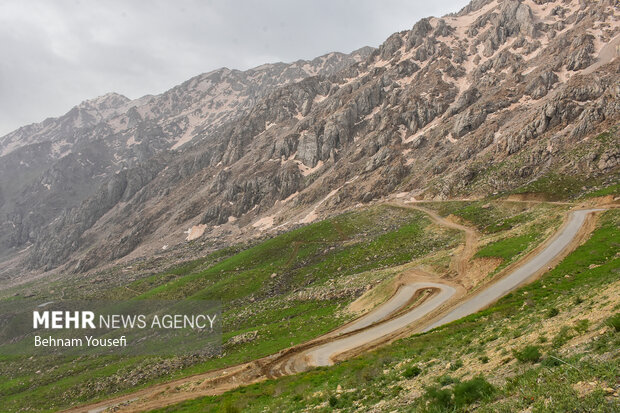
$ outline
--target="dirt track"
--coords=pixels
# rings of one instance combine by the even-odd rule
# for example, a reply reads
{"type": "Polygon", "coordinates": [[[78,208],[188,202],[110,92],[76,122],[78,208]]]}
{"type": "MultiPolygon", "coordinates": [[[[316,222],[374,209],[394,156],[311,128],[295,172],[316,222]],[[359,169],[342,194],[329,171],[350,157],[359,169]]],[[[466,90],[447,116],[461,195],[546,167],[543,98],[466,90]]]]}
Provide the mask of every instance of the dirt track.
{"type": "MultiPolygon", "coordinates": [[[[368,314],[326,335],[270,356],[240,365],[205,373],[150,387],[135,393],[68,410],[72,412],[100,412],[109,407],[114,407],[115,411],[130,412],[145,411],[202,396],[220,394],[232,389],[271,378],[303,371],[318,365],[326,365],[362,352],[416,331],[425,331],[476,311],[486,306],[554,264],[576,246],[575,239],[580,239],[586,219],[593,210],[573,212],[560,230],[542,246],[513,266],[497,281],[485,286],[480,292],[465,296],[449,283],[414,269],[391,298],[368,314]],[[482,306],[475,303],[488,290],[495,292],[484,299],[482,306]],[[407,308],[415,296],[419,299],[413,308],[407,308]]],[[[412,205],[398,205],[423,211],[437,224],[465,232],[465,244],[460,253],[453,258],[452,265],[461,276],[467,272],[467,266],[475,251],[478,238],[477,233],[470,228],[445,220],[432,211],[412,205]]]]}
{"type": "MultiPolygon", "coordinates": [[[[292,374],[307,370],[313,367],[330,365],[334,363],[334,359],[339,355],[373,343],[378,344],[388,337],[407,327],[458,297],[456,287],[440,280],[438,275],[427,274],[420,271],[412,270],[408,282],[402,283],[397,291],[390,299],[367,315],[350,323],[335,332],[342,334],[354,332],[358,333],[338,336],[326,343],[314,346],[304,351],[298,352],[272,364],[270,375],[275,377],[285,374],[292,374]],[[390,316],[405,308],[407,304],[417,294],[425,290],[432,291],[432,295],[423,302],[395,317],[390,316]]],[[[454,256],[452,264],[460,277],[464,276],[467,270],[468,263],[475,252],[478,239],[478,235],[475,230],[442,218],[433,211],[421,207],[401,204],[394,205],[419,210],[427,214],[433,222],[441,226],[465,232],[465,244],[459,254],[454,256]]]]}
{"type": "Polygon", "coordinates": [[[444,316],[426,327],[424,332],[474,313],[486,307],[516,288],[541,271],[551,267],[551,263],[569,247],[573,240],[577,237],[589,214],[593,212],[602,211],[602,209],[591,209],[587,210],[580,210],[571,212],[568,220],[556,234],[544,244],[543,248],[509,274],[481,290],[466,301],[457,306],[444,316]]]}

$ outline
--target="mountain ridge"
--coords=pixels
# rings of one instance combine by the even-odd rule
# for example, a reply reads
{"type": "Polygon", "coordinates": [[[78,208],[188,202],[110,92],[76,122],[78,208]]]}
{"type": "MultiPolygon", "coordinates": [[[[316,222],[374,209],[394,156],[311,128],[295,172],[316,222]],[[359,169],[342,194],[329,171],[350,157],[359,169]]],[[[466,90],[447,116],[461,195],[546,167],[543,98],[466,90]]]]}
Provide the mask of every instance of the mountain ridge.
{"type": "Polygon", "coordinates": [[[556,172],[602,181],[616,180],[620,155],[612,143],[617,142],[618,100],[617,76],[619,64],[616,51],[620,32],[617,5],[613,2],[485,0],[473,2],[454,15],[421,19],[411,30],[395,33],[366,57],[324,75],[312,76],[274,88],[230,118],[218,118],[230,101],[212,101],[209,125],[192,125],[191,114],[173,109],[181,98],[191,101],[212,79],[195,77],[180,85],[192,86],[185,95],[172,93],[159,106],[127,115],[125,121],[139,123],[169,107],[173,118],[181,113],[183,123],[170,121],[151,129],[138,130],[124,140],[150,143],[136,160],[109,177],[107,183],[71,209],[63,209],[50,223],[13,243],[16,247],[33,243],[26,260],[31,267],[51,269],[63,265],[80,272],[120,259],[132,259],[160,252],[165,247],[186,244],[186,233],[200,234],[202,242],[231,243],[282,230],[395,193],[407,193],[407,197],[440,199],[505,192],[556,172]],[[161,137],[161,131],[177,138],[174,145],[161,137]],[[608,130],[609,138],[595,138],[608,130]]]}
{"type": "Polygon", "coordinates": [[[311,61],[299,60],[290,64],[279,63],[258,69],[242,71],[223,68],[196,76],[160,95],[147,95],[132,101],[115,92],[81,102],[63,116],[23,127],[0,138],[0,202],[0,228],[4,229],[0,241],[0,249],[22,248],[34,241],[34,231],[56,219],[63,210],[73,208],[94,194],[99,186],[122,170],[147,161],[158,153],[174,149],[195,137],[192,130],[211,127],[218,121],[225,122],[244,113],[264,94],[280,84],[293,81],[306,71],[333,71],[370,53],[371,49],[361,48],[349,54],[333,53],[318,57],[311,61]],[[242,91],[245,95],[229,102],[231,106],[227,111],[209,110],[201,125],[192,125],[189,115],[180,112],[193,104],[200,111],[200,104],[218,106],[223,94],[234,92],[240,82],[245,82],[242,91]],[[207,103],[184,92],[192,83],[201,83],[224,87],[223,91],[214,90],[197,91],[202,96],[212,96],[207,103]],[[171,110],[171,114],[161,114],[166,106],[171,110]],[[257,76],[272,80],[261,83],[257,76]],[[22,146],[11,147],[15,140],[22,146]],[[184,100],[179,104],[179,96],[184,100]],[[67,177],[65,171],[73,177],[67,177]]]}

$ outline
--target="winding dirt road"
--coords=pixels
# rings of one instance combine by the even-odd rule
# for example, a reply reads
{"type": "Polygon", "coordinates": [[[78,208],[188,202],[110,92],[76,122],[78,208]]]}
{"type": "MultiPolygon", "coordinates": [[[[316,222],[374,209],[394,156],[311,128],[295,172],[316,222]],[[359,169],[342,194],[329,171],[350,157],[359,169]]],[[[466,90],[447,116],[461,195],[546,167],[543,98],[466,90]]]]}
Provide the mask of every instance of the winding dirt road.
{"type": "Polygon", "coordinates": [[[577,236],[590,213],[604,210],[602,209],[575,210],[569,214],[569,219],[555,235],[543,245],[543,248],[513,271],[476,293],[442,317],[428,325],[423,331],[427,331],[477,312],[493,303],[542,271],[549,268],[551,263],[566,250],[577,236]]]}
{"type": "MultiPolygon", "coordinates": [[[[331,365],[335,361],[391,341],[401,336],[415,332],[427,331],[485,308],[509,292],[548,269],[576,247],[588,215],[600,209],[574,210],[557,233],[517,263],[506,270],[501,277],[476,292],[465,295],[453,284],[438,277],[430,278],[429,274],[414,270],[408,280],[415,280],[402,283],[396,292],[390,299],[367,314],[330,333],[306,343],[264,358],[240,365],[205,373],[150,387],[135,393],[96,403],[71,409],[70,412],[100,412],[109,407],[114,407],[115,411],[130,412],[144,411],[207,395],[216,395],[240,386],[307,370],[315,366],[331,365]]],[[[478,235],[475,230],[444,219],[432,211],[416,206],[399,204],[398,206],[424,211],[436,224],[465,232],[465,244],[458,254],[453,257],[451,265],[461,277],[465,275],[470,261],[476,250],[478,235]]]]}
{"type": "MultiPolygon", "coordinates": [[[[445,284],[421,282],[402,286],[394,297],[398,301],[407,301],[420,290],[433,289],[439,291],[431,297],[400,316],[384,321],[385,317],[378,319],[372,327],[368,328],[357,326],[355,322],[350,328],[358,333],[333,340],[298,354],[286,361],[283,367],[284,373],[291,374],[306,370],[312,367],[332,365],[335,356],[379,340],[404,328],[435,310],[455,295],[456,289],[445,284]]],[[[394,303],[393,312],[403,307],[395,307],[395,303],[390,300],[385,305],[391,308],[394,303]]]]}
{"type": "MultiPolygon", "coordinates": [[[[402,284],[391,298],[368,314],[335,331],[338,335],[329,341],[280,359],[272,364],[269,373],[273,377],[300,372],[314,367],[332,365],[337,356],[384,340],[444,306],[452,299],[458,298],[456,286],[441,281],[438,275],[430,274],[417,270],[412,270],[409,275],[413,275],[410,282],[402,284]],[[405,309],[415,295],[427,290],[433,294],[419,304],[397,316],[392,316],[401,310],[405,309]],[[421,278],[425,281],[414,281],[421,278]]],[[[463,231],[465,235],[465,243],[460,253],[454,256],[451,263],[460,277],[466,275],[468,264],[475,252],[479,234],[473,229],[453,222],[443,218],[433,211],[417,206],[406,204],[390,204],[399,207],[404,207],[421,211],[428,215],[435,224],[448,228],[463,231]]],[[[336,334],[331,333],[326,336],[332,337],[336,334]]]]}

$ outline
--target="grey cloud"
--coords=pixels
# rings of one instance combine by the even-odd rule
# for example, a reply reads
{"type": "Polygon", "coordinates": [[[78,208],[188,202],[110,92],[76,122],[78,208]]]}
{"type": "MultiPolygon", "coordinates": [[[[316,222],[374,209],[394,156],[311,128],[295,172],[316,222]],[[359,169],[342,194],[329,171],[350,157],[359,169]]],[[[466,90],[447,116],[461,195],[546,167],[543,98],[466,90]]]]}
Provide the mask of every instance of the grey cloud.
{"type": "Polygon", "coordinates": [[[377,46],[393,32],[410,28],[420,18],[430,15],[437,16],[460,9],[468,0],[438,0],[433,2],[416,0],[346,0],[288,1],[284,0],[244,1],[217,0],[141,1],[111,0],[102,1],[40,0],[5,0],[0,7],[0,136],[26,123],[40,121],[49,116],[58,116],[80,101],[113,91],[135,98],[148,94],[159,93],[195,75],[221,67],[244,69],[270,62],[312,58],[331,51],[348,52],[366,45],[377,46]]]}

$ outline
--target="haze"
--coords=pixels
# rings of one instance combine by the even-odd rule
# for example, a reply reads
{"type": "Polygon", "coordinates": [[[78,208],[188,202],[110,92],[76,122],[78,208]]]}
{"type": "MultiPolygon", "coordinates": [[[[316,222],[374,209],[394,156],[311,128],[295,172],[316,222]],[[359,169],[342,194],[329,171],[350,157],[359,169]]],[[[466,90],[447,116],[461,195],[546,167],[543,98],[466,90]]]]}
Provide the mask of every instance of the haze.
{"type": "Polygon", "coordinates": [[[108,0],[104,2],[82,1],[9,0],[0,5],[0,136],[26,124],[62,114],[81,101],[110,92],[118,92],[132,99],[148,94],[157,94],[198,74],[222,67],[245,69],[269,62],[309,59],[331,51],[349,52],[365,45],[377,46],[394,32],[409,29],[418,19],[431,15],[439,16],[461,9],[467,0],[410,1],[402,0],[375,1],[365,0],[323,0],[308,2],[279,0],[257,1],[134,1],[108,0]]]}

